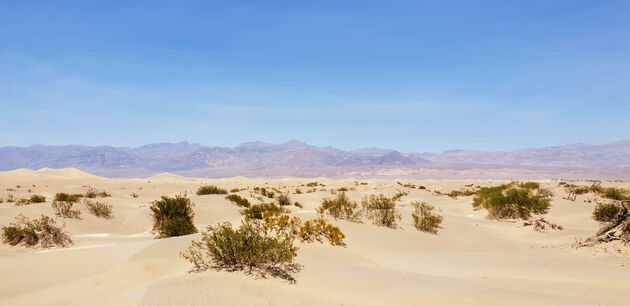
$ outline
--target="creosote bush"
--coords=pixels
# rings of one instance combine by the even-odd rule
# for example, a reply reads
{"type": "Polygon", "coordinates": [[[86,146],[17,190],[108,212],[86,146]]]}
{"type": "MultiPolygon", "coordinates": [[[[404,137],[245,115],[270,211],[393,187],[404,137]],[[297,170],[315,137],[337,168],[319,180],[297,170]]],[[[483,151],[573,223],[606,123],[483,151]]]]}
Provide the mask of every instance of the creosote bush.
{"type": "Polygon", "coordinates": [[[596,221],[605,222],[611,222],[615,220],[622,211],[622,206],[614,203],[603,203],[597,205],[594,209],[593,214],[592,212],[593,217],[596,221]]]}
{"type": "Polygon", "coordinates": [[[69,235],[63,231],[63,226],[58,226],[55,220],[43,214],[40,219],[31,219],[22,215],[16,217],[16,222],[2,228],[2,237],[3,243],[8,244],[13,246],[21,244],[31,247],[39,246],[46,248],[56,246],[60,246],[64,247],[73,243],[69,235]]]}
{"type": "Polygon", "coordinates": [[[329,241],[331,245],[344,245],[343,240],[345,236],[339,228],[328,223],[322,218],[317,219],[309,220],[305,222],[300,226],[299,231],[299,236],[300,240],[307,242],[319,241],[320,242],[322,241],[321,237],[325,237],[329,241]]]}
{"type": "Polygon", "coordinates": [[[61,193],[57,193],[55,196],[54,201],[67,202],[75,203],[78,202],[83,195],[79,194],[73,194],[61,193]]]}
{"type": "Polygon", "coordinates": [[[102,217],[108,219],[112,217],[112,205],[106,203],[95,201],[91,201],[87,200],[89,201],[85,201],[85,203],[90,213],[98,217],[102,217]]]}
{"type": "Polygon", "coordinates": [[[232,202],[238,206],[241,207],[250,207],[250,203],[247,199],[240,196],[236,194],[231,194],[227,196],[226,195],[226,199],[232,202]]]}
{"type": "Polygon", "coordinates": [[[354,201],[350,201],[344,192],[337,194],[337,197],[333,199],[323,198],[320,206],[317,210],[318,214],[323,217],[327,214],[331,215],[334,219],[342,219],[355,222],[359,221],[361,216],[361,212],[358,208],[358,204],[354,201]]]}
{"type": "Polygon", "coordinates": [[[52,205],[51,205],[55,212],[58,217],[69,218],[73,218],[80,219],[80,215],[81,213],[80,211],[76,209],[72,209],[74,202],[57,201],[53,201],[52,205]]]}
{"type": "Polygon", "coordinates": [[[154,222],[153,231],[157,236],[157,238],[163,238],[186,235],[196,233],[197,230],[193,223],[194,213],[192,209],[193,204],[189,198],[184,195],[177,195],[174,197],[162,196],[160,200],[153,201],[150,208],[154,222]]]}
{"type": "Polygon", "coordinates": [[[436,234],[440,224],[443,220],[443,216],[434,211],[435,207],[425,202],[416,202],[412,202],[413,209],[412,216],[414,225],[417,229],[422,231],[436,234]]]}
{"type": "Polygon", "coordinates": [[[630,199],[628,195],[628,191],[620,188],[609,187],[611,188],[606,188],[603,194],[603,197],[614,200],[623,201],[621,200],[626,200],[630,199]]]}
{"type": "Polygon", "coordinates": [[[478,190],[476,195],[473,199],[473,207],[477,209],[484,208],[489,211],[489,216],[496,219],[514,219],[518,218],[525,219],[529,219],[532,214],[546,214],[550,206],[550,199],[543,195],[536,194],[530,189],[515,187],[511,184],[503,184],[503,185],[492,187],[484,187],[478,190]]]}
{"type": "Polygon", "coordinates": [[[206,185],[199,187],[196,193],[197,195],[201,195],[220,194],[226,194],[228,193],[226,189],[220,188],[216,186],[212,185],[206,185]]]}
{"type": "Polygon", "coordinates": [[[368,197],[363,198],[362,202],[363,210],[367,217],[373,221],[373,223],[378,225],[392,228],[396,228],[396,220],[400,220],[400,214],[396,207],[396,202],[394,199],[387,197],[382,194],[377,195],[371,195],[368,197]]]}
{"type": "Polygon", "coordinates": [[[104,190],[100,191],[92,187],[88,187],[88,188],[85,194],[83,195],[87,198],[106,197],[110,197],[111,195],[105,191],[104,190]]]}
{"type": "Polygon", "coordinates": [[[45,196],[41,195],[33,194],[35,195],[31,195],[30,199],[29,197],[29,202],[32,203],[44,203],[46,200],[45,196]]]}

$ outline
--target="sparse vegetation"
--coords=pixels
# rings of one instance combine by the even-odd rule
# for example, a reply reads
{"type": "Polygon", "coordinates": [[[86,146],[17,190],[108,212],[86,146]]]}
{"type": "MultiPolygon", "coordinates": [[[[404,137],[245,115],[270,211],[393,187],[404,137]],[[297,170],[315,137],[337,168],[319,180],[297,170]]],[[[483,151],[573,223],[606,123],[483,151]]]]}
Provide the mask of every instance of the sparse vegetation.
{"type": "Polygon", "coordinates": [[[303,208],[303,205],[300,203],[296,201],[295,203],[294,201],[294,206],[301,208],[303,208]]]}
{"type": "Polygon", "coordinates": [[[435,212],[435,207],[425,202],[419,202],[415,201],[417,202],[412,202],[412,206],[414,207],[414,211],[412,213],[413,222],[416,229],[426,232],[436,234],[438,230],[439,226],[443,220],[443,216],[435,212]]]}
{"type": "Polygon", "coordinates": [[[247,219],[255,219],[262,220],[264,213],[282,213],[287,211],[274,203],[261,203],[259,204],[251,205],[251,207],[241,210],[241,214],[247,219]]]}
{"type": "Polygon", "coordinates": [[[189,198],[184,195],[177,195],[174,197],[162,196],[160,200],[153,201],[150,208],[154,222],[153,232],[157,234],[157,238],[163,238],[186,235],[196,233],[197,230],[193,223],[194,213],[192,209],[193,204],[189,198]]]}
{"type": "Polygon", "coordinates": [[[112,205],[105,203],[96,201],[92,201],[86,200],[85,203],[87,207],[89,212],[97,217],[100,217],[108,219],[112,217],[112,205]]]}
{"type": "Polygon", "coordinates": [[[339,228],[328,223],[322,218],[317,219],[309,220],[303,223],[300,227],[299,232],[299,236],[300,240],[307,242],[317,241],[321,241],[321,237],[325,237],[332,245],[344,245],[343,240],[345,236],[339,228]]]}
{"type": "Polygon", "coordinates": [[[20,206],[27,205],[35,203],[42,203],[46,201],[45,196],[39,195],[31,195],[31,197],[30,198],[26,198],[20,199],[14,203],[16,204],[14,205],[20,206]]]}
{"type": "Polygon", "coordinates": [[[100,191],[92,187],[88,187],[88,188],[84,195],[87,198],[94,198],[99,197],[103,198],[106,197],[110,197],[111,195],[104,190],[100,191]]]}
{"type": "Polygon", "coordinates": [[[74,204],[74,202],[59,201],[53,201],[52,206],[52,207],[55,211],[55,212],[58,217],[79,219],[80,217],[81,212],[80,211],[76,209],[72,209],[74,204]]]}
{"type": "Polygon", "coordinates": [[[408,195],[408,192],[399,190],[397,192],[392,198],[394,201],[398,201],[399,200],[404,196],[408,195]]]}
{"type": "Polygon", "coordinates": [[[236,194],[231,194],[227,196],[226,195],[226,199],[232,202],[238,206],[241,207],[250,207],[250,203],[247,199],[240,196],[236,194]]]}
{"type": "Polygon", "coordinates": [[[620,201],[629,199],[628,195],[628,191],[620,188],[609,187],[611,188],[606,188],[603,194],[603,197],[614,200],[620,201]]]}
{"type": "Polygon", "coordinates": [[[60,246],[64,247],[73,243],[69,235],[63,231],[63,226],[58,226],[55,220],[43,214],[40,219],[31,219],[22,215],[20,215],[15,218],[17,222],[12,223],[8,226],[2,226],[2,238],[4,244],[8,244],[13,246],[21,244],[31,247],[39,246],[46,248],[56,246],[60,246]]]}
{"type": "Polygon", "coordinates": [[[523,182],[518,184],[518,187],[525,189],[534,190],[536,190],[540,188],[540,183],[536,182],[529,181],[527,182],[523,182]]]}
{"type": "Polygon", "coordinates": [[[303,193],[301,189],[300,188],[296,188],[295,190],[295,194],[302,194],[303,193]]]}
{"type": "Polygon", "coordinates": [[[292,201],[289,196],[288,193],[280,193],[277,197],[276,199],[278,204],[281,206],[288,206],[292,205],[292,201]]]}
{"type": "Polygon", "coordinates": [[[133,192],[130,194],[132,198],[138,198],[139,196],[137,193],[133,192]]]}
{"type": "Polygon", "coordinates": [[[342,193],[337,194],[337,197],[333,199],[323,198],[320,206],[317,210],[318,214],[323,217],[327,214],[331,215],[334,219],[342,219],[350,221],[357,222],[360,220],[361,212],[358,208],[358,204],[354,201],[350,201],[344,192],[340,192],[342,193]]]}
{"type": "Polygon", "coordinates": [[[473,207],[477,209],[484,208],[488,211],[490,217],[497,219],[513,219],[518,218],[525,219],[529,219],[532,214],[545,214],[548,210],[550,206],[550,199],[544,196],[533,193],[531,189],[513,187],[513,184],[504,184],[496,187],[485,187],[478,190],[476,195],[473,199],[473,207]]]}
{"type": "Polygon", "coordinates": [[[400,215],[396,207],[396,202],[394,199],[387,197],[382,194],[377,195],[370,195],[369,197],[365,197],[362,201],[363,210],[368,218],[372,220],[375,224],[392,228],[396,228],[396,220],[400,220],[400,215]]]}
{"type": "Polygon", "coordinates": [[[226,194],[228,193],[226,189],[220,188],[216,186],[212,185],[206,185],[199,187],[196,193],[198,195],[202,195],[221,194],[226,194]]]}

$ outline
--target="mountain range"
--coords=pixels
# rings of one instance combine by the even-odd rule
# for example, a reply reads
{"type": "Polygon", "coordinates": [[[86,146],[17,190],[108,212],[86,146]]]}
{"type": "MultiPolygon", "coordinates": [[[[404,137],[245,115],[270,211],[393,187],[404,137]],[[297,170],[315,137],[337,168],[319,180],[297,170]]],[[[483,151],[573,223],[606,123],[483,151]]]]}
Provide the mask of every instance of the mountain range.
{"type": "Polygon", "coordinates": [[[234,147],[207,146],[185,142],[150,144],[134,148],[122,147],[70,145],[61,146],[37,145],[26,147],[0,147],[0,172],[21,168],[37,169],[42,168],[73,168],[108,177],[144,177],[163,172],[169,172],[185,176],[216,177],[246,176],[251,177],[314,177],[318,176],[335,177],[375,177],[444,178],[496,178],[519,177],[550,178],[554,177],[624,179],[630,179],[630,141],[623,140],[601,145],[575,144],[550,147],[491,152],[468,150],[452,150],[437,154],[429,153],[405,153],[390,149],[368,148],[348,151],[330,147],[318,147],[296,140],[283,143],[275,144],[260,142],[247,142],[234,147]]]}

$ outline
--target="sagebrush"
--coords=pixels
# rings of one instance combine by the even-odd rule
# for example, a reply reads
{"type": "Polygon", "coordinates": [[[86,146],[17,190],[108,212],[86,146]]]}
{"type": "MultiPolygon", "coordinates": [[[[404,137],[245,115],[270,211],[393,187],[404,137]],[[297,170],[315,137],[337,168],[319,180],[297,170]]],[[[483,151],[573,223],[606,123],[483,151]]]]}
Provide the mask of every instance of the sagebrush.
{"type": "Polygon", "coordinates": [[[60,246],[64,247],[72,244],[72,240],[68,234],[63,230],[63,226],[59,226],[53,218],[43,215],[38,219],[31,219],[22,215],[15,217],[16,221],[8,226],[2,226],[2,235],[3,243],[8,244],[13,246],[22,244],[31,247],[39,246],[46,248],[56,246],[60,246]]]}

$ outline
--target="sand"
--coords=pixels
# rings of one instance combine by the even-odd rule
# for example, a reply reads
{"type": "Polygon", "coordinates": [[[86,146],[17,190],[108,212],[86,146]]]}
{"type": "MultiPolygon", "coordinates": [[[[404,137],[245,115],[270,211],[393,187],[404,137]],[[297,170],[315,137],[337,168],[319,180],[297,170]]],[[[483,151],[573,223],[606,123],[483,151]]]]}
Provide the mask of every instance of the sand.
{"type": "MultiPolygon", "coordinates": [[[[354,180],[306,179],[249,179],[241,177],[225,179],[197,179],[164,174],[144,179],[113,179],[98,177],[73,169],[44,169],[36,171],[22,169],[0,173],[0,198],[5,199],[11,193],[17,200],[37,193],[46,196],[47,203],[16,206],[12,203],[0,203],[0,225],[8,225],[19,213],[30,217],[55,216],[50,203],[56,192],[81,193],[89,186],[108,191],[112,196],[101,200],[113,205],[114,219],[100,219],[90,215],[84,205],[79,204],[82,220],[62,219],[75,244],[67,248],[41,249],[0,245],[0,305],[367,305],[627,305],[630,300],[630,257],[627,252],[616,253],[608,248],[572,248],[574,241],[594,234],[600,225],[589,217],[594,205],[581,196],[575,201],[563,200],[564,190],[553,181],[540,181],[556,193],[547,219],[565,228],[544,233],[537,232],[519,222],[504,222],[487,219],[485,211],[471,209],[472,197],[451,198],[423,190],[401,187],[396,180],[363,180],[369,184],[355,186],[354,180]],[[222,221],[240,222],[239,208],[219,195],[196,196],[195,191],[201,184],[213,184],[224,188],[271,187],[294,191],[296,186],[313,181],[325,184],[326,191],[291,195],[292,199],[300,202],[305,208],[291,207],[291,214],[305,219],[314,218],[322,197],[331,197],[330,188],[356,187],[347,193],[354,201],[372,193],[395,194],[397,189],[410,191],[400,202],[402,217],[398,229],[379,227],[364,219],[364,223],[329,220],[345,232],[347,247],[338,247],[319,243],[301,244],[296,261],[303,269],[295,275],[295,284],[276,278],[260,278],[240,272],[212,271],[189,273],[192,266],[178,255],[200,234],[157,240],[151,236],[152,221],[148,209],[151,202],[162,196],[187,192],[194,203],[195,223],[199,230],[222,221]],[[418,231],[412,225],[410,201],[427,201],[443,211],[444,221],[437,236],[418,231]]],[[[447,180],[399,180],[425,186],[430,190],[448,192],[472,183],[484,186],[498,185],[501,181],[447,180]]],[[[630,187],[626,182],[606,182],[604,186],[630,187]]],[[[238,193],[249,197],[249,190],[238,193]]]]}

